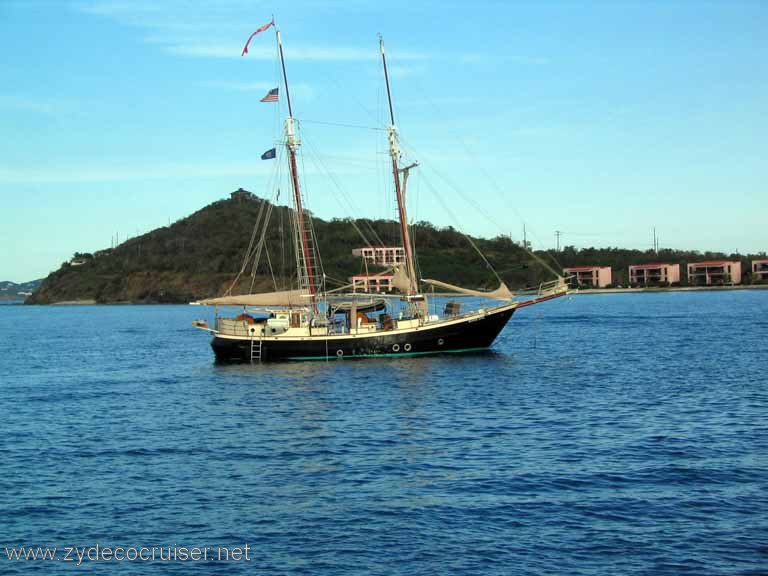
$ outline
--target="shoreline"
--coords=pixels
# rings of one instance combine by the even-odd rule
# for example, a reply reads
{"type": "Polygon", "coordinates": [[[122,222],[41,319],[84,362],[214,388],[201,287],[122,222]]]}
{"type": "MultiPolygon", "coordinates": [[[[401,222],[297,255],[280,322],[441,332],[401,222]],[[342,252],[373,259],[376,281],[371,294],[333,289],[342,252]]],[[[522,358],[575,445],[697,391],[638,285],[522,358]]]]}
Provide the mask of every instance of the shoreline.
{"type": "Polygon", "coordinates": [[[768,284],[756,284],[752,285],[716,286],[689,286],[667,287],[626,288],[573,289],[575,290],[569,293],[574,295],[581,294],[589,295],[594,294],[635,293],[681,292],[702,291],[717,291],[740,290],[763,290],[768,289],[768,284]]]}
{"type": "MultiPolygon", "coordinates": [[[[711,292],[737,290],[768,290],[768,284],[752,284],[748,285],[722,286],[689,286],[667,287],[626,288],[574,289],[568,295],[627,294],[673,292],[683,292],[706,291],[711,292]]],[[[159,303],[120,301],[100,303],[93,299],[81,299],[55,302],[37,305],[48,306],[115,305],[193,305],[197,302],[169,302],[159,303]]],[[[536,291],[517,291],[514,296],[522,296],[536,294],[536,291]]],[[[7,300],[6,304],[25,304],[24,300],[7,300]]]]}

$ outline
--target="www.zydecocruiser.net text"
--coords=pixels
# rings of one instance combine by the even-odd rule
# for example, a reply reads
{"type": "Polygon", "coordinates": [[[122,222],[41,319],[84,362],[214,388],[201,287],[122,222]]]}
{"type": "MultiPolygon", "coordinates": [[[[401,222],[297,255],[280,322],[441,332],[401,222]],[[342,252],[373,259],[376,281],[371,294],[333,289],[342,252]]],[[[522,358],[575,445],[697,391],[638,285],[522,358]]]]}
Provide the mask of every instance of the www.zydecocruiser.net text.
{"type": "Polygon", "coordinates": [[[251,561],[250,545],[222,547],[201,546],[197,547],[176,545],[170,546],[105,546],[97,544],[92,546],[79,546],[45,547],[38,546],[4,547],[5,559],[9,561],[59,561],[72,562],[79,566],[85,562],[97,561],[102,562],[167,562],[208,561],[212,562],[231,561],[251,561]]]}

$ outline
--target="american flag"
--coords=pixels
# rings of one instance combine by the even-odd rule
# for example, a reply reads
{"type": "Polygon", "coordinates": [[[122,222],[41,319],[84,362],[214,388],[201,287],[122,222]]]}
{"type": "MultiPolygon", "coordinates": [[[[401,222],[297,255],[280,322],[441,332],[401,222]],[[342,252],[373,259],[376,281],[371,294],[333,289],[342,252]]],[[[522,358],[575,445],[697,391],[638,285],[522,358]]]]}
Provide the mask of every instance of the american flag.
{"type": "Polygon", "coordinates": [[[269,91],[260,101],[263,102],[277,102],[278,100],[278,88],[274,88],[269,91]]]}

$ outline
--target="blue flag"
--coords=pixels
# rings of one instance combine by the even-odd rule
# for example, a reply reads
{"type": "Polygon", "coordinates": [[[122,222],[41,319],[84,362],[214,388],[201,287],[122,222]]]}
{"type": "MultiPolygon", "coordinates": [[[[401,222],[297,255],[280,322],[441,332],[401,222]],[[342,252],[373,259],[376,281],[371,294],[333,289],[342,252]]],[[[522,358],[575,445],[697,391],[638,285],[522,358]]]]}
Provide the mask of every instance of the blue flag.
{"type": "Polygon", "coordinates": [[[276,150],[277,149],[273,148],[261,154],[261,159],[263,160],[267,160],[276,158],[276,150]]]}

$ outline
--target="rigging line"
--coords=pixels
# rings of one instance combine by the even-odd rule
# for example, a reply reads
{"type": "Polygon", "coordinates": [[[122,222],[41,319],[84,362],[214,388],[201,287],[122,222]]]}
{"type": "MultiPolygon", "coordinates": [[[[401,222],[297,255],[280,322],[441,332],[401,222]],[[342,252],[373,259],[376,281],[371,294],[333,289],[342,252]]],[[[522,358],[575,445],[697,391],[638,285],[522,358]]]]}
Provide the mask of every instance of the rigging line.
{"type": "MultiPolygon", "coordinates": [[[[477,209],[479,213],[485,217],[490,222],[496,226],[502,234],[506,236],[505,229],[492,217],[475,201],[461,192],[459,188],[452,183],[449,179],[438,170],[427,160],[421,164],[425,167],[429,169],[444,182],[457,194],[465,201],[477,209]]],[[[525,252],[547,269],[550,272],[556,276],[562,276],[559,272],[553,268],[543,259],[525,246],[521,246],[525,252]]],[[[562,270],[562,266],[555,258],[548,254],[548,255],[559,269],[562,270]]],[[[409,148],[413,149],[410,145],[409,148]]]]}
{"type": "MultiPolygon", "coordinates": [[[[387,141],[377,137],[376,144],[377,185],[382,204],[382,213],[386,221],[391,223],[387,231],[389,239],[396,244],[401,241],[394,239],[399,237],[400,233],[398,221],[399,217],[396,196],[394,189],[394,183],[391,176],[391,167],[386,165],[390,162],[382,162],[381,159],[387,155],[389,146],[387,141]]],[[[388,110],[388,100],[385,96],[385,79],[380,74],[377,92],[377,123],[385,126],[388,110]]]]}
{"type": "Polygon", "coordinates": [[[337,75],[332,74],[330,77],[331,81],[337,86],[339,94],[343,94],[351,98],[360,109],[379,126],[385,126],[376,116],[376,112],[372,111],[366,106],[346,87],[342,85],[337,75]]]}
{"type": "Polygon", "coordinates": [[[380,127],[375,127],[343,123],[311,120],[303,119],[302,122],[307,123],[321,125],[350,128],[359,129],[381,131],[386,131],[386,128],[380,127]]]}
{"type": "MultiPolygon", "coordinates": [[[[318,292],[322,292],[322,279],[325,275],[321,255],[318,244],[314,223],[313,215],[311,211],[307,211],[306,216],[308,219],[309,230],[311,235],[311,243],[310,250],[315,258],[314,266],[315,270],[319,270],[320,274],[320,279],[318,279],[318,292]]],[[[306,200],[309,201],[309,190],[307,183],[305,164],[305,155],[302,153],[300,157],[302,177],[304,184],[304,189],[306,200]]],[[[304,132],[300,123],[298,129],[300,138],[304,139],[304,132]]]]}
{"type": "Polygon", "coordinates": [[[455,222],[458,229],[461,234],[475,250],[491,271],[502,284],[504,283],[502,279],[488,260],[469,235],[464,232],[459,221],[434,188],[427,182],[425,182],[426,186],[433,191],[435,196],[444,209],[455,222]]]}
{"type": "Polygon", "coordinates": [[[252,293],[257,273],[257,269],[259,264],[262,250],[266,243],[266,236],[274,204],[269,203],[262,227],[262,232],[255,251],[254,260],[251,277],[251,283],[250,292],[252,293]]]}
{"type": "MultiPolygon", "coordinates": [[[[465,139],[458,133],[449,128],[448,133],[460,143],[466,154],[472,158],[473,164],[477,166],[483,175],[502,196],[506,201],[506,195],[501,188],[479,160],[474,150],[470,147],[465,139]]],[[[428,91],[422,89],[421,93],[423,97],[429,104],[437,114],[439,118],[451,117],[453,115],[446,115],[444,112],[430,96],[428,91]]],[[[522,222],[524,220],[513,203],[507,203],[522,222]]],[[[416,80],[417,84],[420,84],[417,78],[416,80]]]]}
{"type": "MultiPolygon", "coordinates": [[[[462,146],[466,154],[474,160],[474,164],[497,192],[506,200],[506,195],[503,190],[491,176],[481,163],[477,161],[477,156],[464,139],[454,132],[448,131],[452,136],[457,139],[462,146]]],[[[560,276],[560,273],[553,269],[525,246],[522,246],[526,251],[556,276],[560,276]]],[[[480,206],[476,205],[476,207],[481,213],[498,227],[503,233],[505,229],[492,219],[480,206]]],[[[513,203],[505,202],[513,211],[522,222],[524,220],[513,203]]],[[[441,117],[443,116],[440,110],[424,91],[421,91],[425,94],[425,98],[432,105],[441,117]]],[[[551,257],[556,266],[562,271],[563,266],[553,257],[551,257]]],[[[451,183],[446,180],[446,183],[461,195],[461,193],[453,187],[451,183]]],[[[438,175],[440,174],[433,168],[438,175]]]]}
{"type": "MultiPolygon", "coordinates": [[[[279,261],[280,267],[280,276],[282,279],[285,275],[284,233],[283,222],[284,224],[284,211],[278,205],[278,224],[277,233],[279,241],[279,253],[280,257],[279,261]]],[[[280,192],[280,190],[278,186],[278,196],[280,192]]],[[[280,288],[275,288],[278,290],[280,288]]]]}
{"type": "MultiPolygon", "coordinates": [[[[326,176],[334,185],[340,194],[341,198],[347,203],[347,206],[342,206],[343,209],[352,211],[354,213],[354,204],[349,196],[341,186],[338,180],[332,172],[327,168],[311,142],[305,140],[304,142],[309,152],[310,160],[314,162],[317,167],[321,169],[326,176]]],[[[373,245],[362,231],[354,218],[350,218],[350,222],[367,247],[372,247],[373,245]]],[[[363,219],[364,224],[374,239],[382,246],[383,242],[367,219],[363,219]]],[[[339,200],[335,195],[334,197],[337,201],[339,200]]]]}
{"type": "Polygon", "coordinates": [[[225,293],[225,295],[231,295],[233,288],[235,287],[241,276],[245,271],[251,258],[253,245],[255,240],[264,209],[267,202],[263,201],[260,206],[255,223],[254,224],[249,245],[246,251],[240,271],[238,272],[233,281],[225,293]]]}
{"type": "Polygon", "coordinates": [[[268,264],[274,287],[275,291],[279,290],[277,282],[272,264],[268,246],[265,241],[265,246],[264,246],[268,264]]]}
{"type": "Polygon", "coordinates": [[[415,206],[414,215],[411,220],[412,220],[411,228],[412,232],[412,240],[414,256],[416,261],[415,263],[416,269],[417,277],[421,277],[421,271],[420,262],[416,248],[416,231],[413,225],[413,222],[417,222],[417,216],[419,213],[420,199],[421,177],[420,172],[417,171],[416,176],[417,181],[416,186],[415,202],[410,203],[415,206]]]}
{"type": "Polygon", "coordinates": [[[335,284],[341,286],[349,286],[353,285],[348,281],[350,280],[342,280],[335,278],[331,276],[328,276],[327,279],[333,284],[335,284]]]}
{"type": "MultiPolygon", "coordinates": [[[[318,153],[311,140],[304,140],[309,153],[309,158],[317,168],[319,168],[328,179],[332,182],[344,201],[349,205],[341,207],[344,209],[354,213],[354,208],[353,204],[335,176],[326,166],[320,154],[318,153]]],[[[358,233],[367,245],[369,244],[364,234],[358,230],[358,233]]],[[[339,200],[335,195],[333,199],[339,200]]]]}

